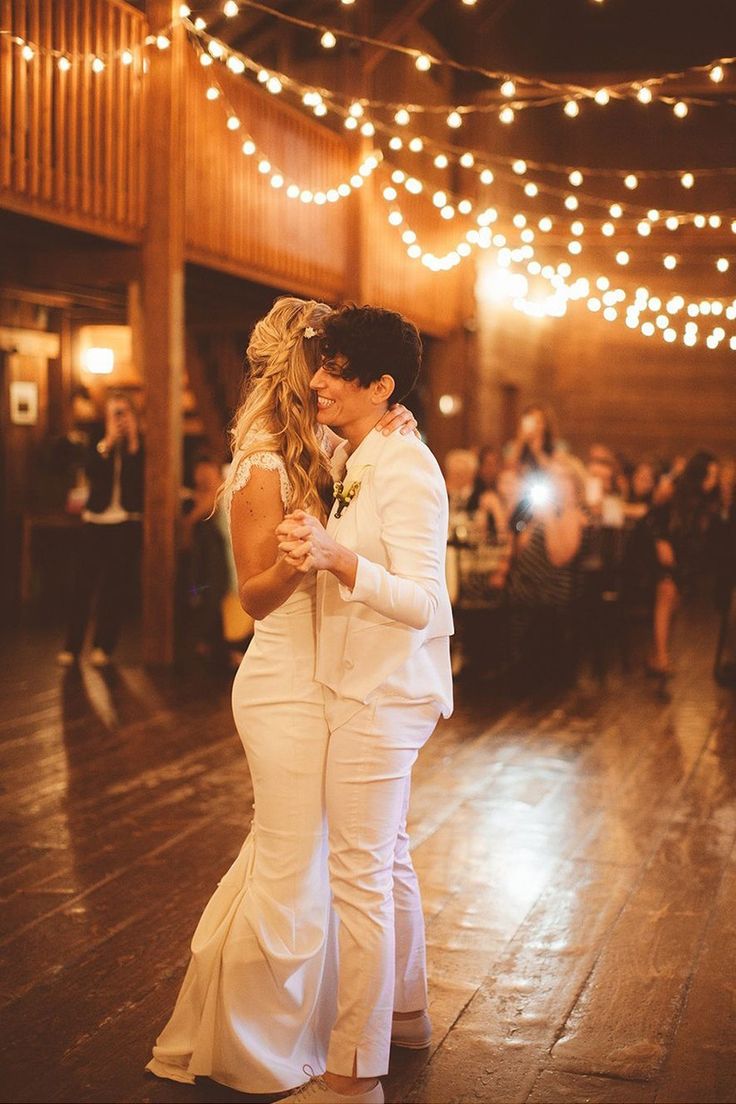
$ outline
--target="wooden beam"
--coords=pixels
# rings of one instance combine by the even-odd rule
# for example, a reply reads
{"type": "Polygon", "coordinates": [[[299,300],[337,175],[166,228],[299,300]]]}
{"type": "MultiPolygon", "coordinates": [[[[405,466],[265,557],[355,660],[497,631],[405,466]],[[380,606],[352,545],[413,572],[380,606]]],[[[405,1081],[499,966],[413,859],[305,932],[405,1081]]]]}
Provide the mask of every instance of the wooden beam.
{"type": "MultiPolygon", "coordinates": [[[[436,0],[413,0],[406,4],[395,14],[374,37],[391,42],[399,42],[415,22],[433,6],[436,0]]],[[[381,47],[374,47],[366,50],[363,63],[363,71],[366,76],[371,74],[386,54],[386,50],[381,47]]]]}
{"type": "Polygon", "coordinates": [[[143,252],[142,307],[144,377],[146,385],[146,459],[143,568],[143,658],[150,664],[171,664],[175,656],[175,620],[176,534],[181,480],[182,422],[181,405],[184,362],[184,102],[183,85],[186,41],[171,0],[148,0],[146,9],[150,27],[173,25],[171,48],[152,52],[148,80],[148,139],[147,224],[143,252]]]}

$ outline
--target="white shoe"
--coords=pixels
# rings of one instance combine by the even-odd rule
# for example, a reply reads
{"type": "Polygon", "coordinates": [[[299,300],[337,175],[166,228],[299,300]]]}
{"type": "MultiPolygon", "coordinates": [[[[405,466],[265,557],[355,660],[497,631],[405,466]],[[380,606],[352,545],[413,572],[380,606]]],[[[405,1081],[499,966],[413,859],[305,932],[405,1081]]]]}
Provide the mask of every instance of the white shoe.
{"type": "Polygon", "coordinates": [[[69,668],[75,665],[78,661],[78,656],[74,653],[68,650],[64,650],[57,653],[56,660],[57,665],[63,668],[69,668]]]}
{"type": "Polygon", "coordinates": [[[384,1104],[384,1095],[381,1083],[378,1079],[375,1085],[369,1089],[353,1094],[342,1094],[330,1088],[322,1076],[313,1075],[310,1067],[305,1067],[305,1072],[310,1075],[310,1080],[287,1096],[281,1098],[278,1104],[351,1104],[384,1104]]]}
{"type": "Polygon", "coordinates": [[[92,666],[99,668],[106,667],[110,665],[112,661],[111,656],[102,649],[96,646],[91,652],[89,657],[89,661],[92,666]]]}
{"type": "Polygon", "coordinates": [[[430,1045],[432,1033],[432,1026],[428,1013],[424,1010],[419,1016],[408,1019],[393,1019],[392,1026],[391,1043],[396,1046],[411,1049],[424,1049],[430,1045]]]}

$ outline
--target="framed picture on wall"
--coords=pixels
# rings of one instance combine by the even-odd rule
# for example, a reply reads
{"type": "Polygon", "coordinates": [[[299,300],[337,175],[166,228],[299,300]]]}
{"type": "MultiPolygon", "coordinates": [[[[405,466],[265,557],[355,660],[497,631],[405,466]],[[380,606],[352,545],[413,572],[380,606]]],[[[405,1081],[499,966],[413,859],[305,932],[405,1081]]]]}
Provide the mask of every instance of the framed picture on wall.
{"type": "Polygon", "coordinates": [[[9,382],[10,397],[10,418],[12,423],[16,425],[36,425],[38,418],[38,385],[35,381],[19,380],[9,382]]]}

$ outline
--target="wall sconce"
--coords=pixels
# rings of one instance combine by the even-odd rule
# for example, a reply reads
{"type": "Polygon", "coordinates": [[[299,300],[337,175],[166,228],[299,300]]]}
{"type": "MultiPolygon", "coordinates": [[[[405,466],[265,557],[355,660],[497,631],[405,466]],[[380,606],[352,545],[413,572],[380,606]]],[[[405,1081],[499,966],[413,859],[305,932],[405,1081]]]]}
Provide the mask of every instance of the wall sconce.
{"type": "Polygon", "coordinates": [[[84,354],[84,364],[85,370],[91,374],[100,375],[110,375],[113,371],[115,358],[113,349],[101,347],[91,347],[86,350],[84,354]]]}
{"type": "Polygon", "coordinates": [[[463,404],[461,396],[453,394],[442,394],[438,400],[438,407],[441,414],[447,417],[460,413],[463,404]]]}

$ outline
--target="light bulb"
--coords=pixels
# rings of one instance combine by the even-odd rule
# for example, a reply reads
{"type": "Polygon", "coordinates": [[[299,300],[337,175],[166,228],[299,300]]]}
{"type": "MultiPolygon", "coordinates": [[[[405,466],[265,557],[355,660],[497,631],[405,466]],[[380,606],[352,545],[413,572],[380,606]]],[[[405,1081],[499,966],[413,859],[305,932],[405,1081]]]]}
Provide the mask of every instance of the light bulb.
{"type": "Polygon", "coordinates": [[[574,99],[565,101],[563,110],[568,117],[573,118],[577,117],[579,115],[580,109],[578,102],[574,99]]]}
{"type": "Polygon", "coordinates": [[[628,264],[630,259],[629,253],[625,250],[620,250],[616,255],[616,261],[618,264],[623,266],[628,264]]]}
{"type": "Polygon", "coordinates": [[[710,80],[715,83],[719,83],[723,81],[725,75],[724,68],[719,64],[712,67],[709,73],[710,80]]]}
{"type": "Polygon", "coordinates": [[[448,166],[448,159],[445,154],[439,153],[434,159],[434,164],[436,168],[443,169],[448,166]]]}
{"type": "Polygon", "coordinates": [[[375,135],[375,127],[373,123],[369,121],[367,121],[362,124],[361,128],[361,134],[365,137],[371,137],[375,135]]]}
{"type": "Polygon", "coordinates": [[[576,255],[580,254],[582,250],[582,245],[579,241],[575,240],[568,243],[568,250],[571,254],[576,255]]]}
{"type": "Polygon", "coordinates": [[[506,79],[500,86],[500,91],[503,96],[507,98],[513,98],[516,93],[516,86],[514,81],[510,79],[506,79]]]}
{"type": "Polygon", "coordinates": [[[325,31],[322,35],[320,41],[323,48],[327,49],[331,49],[336,46],[337,40],[334,34],[330,31],[325,31]]]}
{"type": "Polygon", "coordinates": [[[642,86],[637,93],[637,98],[641,104],[650,104],[653,98],[653,94],[651,90],[648,86],[642,86]]]}
{"type": "Polygon", "coordinates": [[[624,184],[628,189],[633,190],[637,188],[638,184],[638,179],[635,174],[631,173],[624,178],[624,184]]]}
{"type": "Polygon", "coordinates": [[[394,114],[394,120],[397,125],[402,126],[408,125],[410,121],[410,114],[405,108],[401,108],[394,114]]]}
{"type": "Polygon", "coordinates": [[[663,260],[663,264],[666,269],[671,271],[675,269],[677,265],[677,258],[673,255],[670,254],[665,256],[663,260]]]}
{"type": "Polygon", "coordinates": [[[655,222],[659,220],[660,216],[659,210],[655,209],[650,209],[647,213],[647,217],[651,222],[655,222]]]}
{"type": "Polygon", "coordinates": [[[460,165],[465,168],[473,168],[475,161],[473,154],[469,152],[464,152],[459,160],[460,165]]]}
{"type": "Polygon", "coordinates": [[[449,220],[453,218],[455,214],[455,208],[448,204],[441,208],[440,213],[445,220],[449,220]]]}
{"type": "Polygon", "coordinates": [[[156,45],[159,50],[163,50],[167,49],[171,45],[171,41],[166,35],[161,34],[156,37],[156,45]]]}
{"type": "Polygon", "coordinates": [[[235,75],[242,75],[245,70],[245,64],[242,59],[232,54],[228,59],[227,66],[235,75]]]}
{"type": "Polygon", "coordinates": [[[639,235],[645,237],[651,235],[651,225],[648,221],[642,220],[637,224],[637,231],[639,235]]]}
{"type": "Polygon", "coordinates": [[[187,19],[191,15],[191,11],[190,7],[186,4],[180,4],[178,11],[179,17],[182,19],[187,19]]]}
{"type": "Polygon", "coordinates": [[[223,12],[226,17],[232,18],[238,15],[239,9],[236,0],[227,0],[223,8],[223,12]]]}
{"type": "Polygon", "coordinates": [[[215,86],[209,86],[206,91],[206,98],[211,101],[218,99],[220,95],[220,90],[215,86]]]}
{"type": "Polygon", "coordinates": [[[271,170],[271,164],[267,159],[263,158],[258,163],[258,170],[260,174],[267,175],[271,170]]]}
{"type": "Polygon", "coordinates": [[[284,177],[280,174],[277,173],[272,176],[270,181],[271,185],[275,189],[279,189],[283,187],[284,181],[284,177]]]}
{"type": "Polygon", "coordinates": [[[268,81],[270,77],[270,73],[265,69],[260,69],[257,75],[257,79],[259,83],[264,84],[268,81]]]}
{"type": "Polygon", "coordinates": [[[602,88],[597,90],[594,96],[595,103],[602,106],[608,105],[610,99],[610,94],[607,88],[602,88]]]}
{"type": "Polygon", "coordinates": [[[328,109],[325,103],[321,101],[314,106],[313,111],[315,116],[322,117],[327,114],[328,109]]]}
{"type": "Polygon", "coordinates": [[[448,114],[446,121],[448,126],[454,129],[461,127],[463,122],[461,114],[455,110],[448,114]]]}
{"type": "Polygon", "coordinates": [[[256,153],[256,147],[255,143],[250,139],[248,139],[243,142],[242,149],[243,154],[247,156],[251,156],[256,153]]]}
{"type": "Polygon", "coordinates": [[[730,267],[730,263],[728,259],[724,257],[720,257],[716,263],[717,270],[722,273],[724,273],[728,271],[730,267]]]}
{"type": "Polygon", "coordinates": [[[277,95],[281,93],[283,87],[281,82],[278,77],[272,75],[266,83],[267,90],[272,94],[277,95]]]}
{"type": "Polygon", "coordinates": [[[584,232],[584,225],[581,220],[577,220],[571,224],[571,233],[576,236],[581,236],[584,232]]]}
{"type": "Polygon", "coordinates": [[[687,189],[692,188],[695,182],[694,175],[690,172],[685,172],[680,177],[680,182],[683,187],[687,189]]]}
{"type": "Polygon", "coordinates": [[[569,182],[572,186],[576,187],[580,186],[583,182],[583,174],[578,170],[573,170],[568,177],[569,182]]]}
{"type": "Polygon", "coordinates": [[[514,172],[518,175],[523,175],[527,170],[527,164],[523,159],[519,159],[513,162],[512,168],[514,172]]]}
{"type": "Polygon", "coordinates": [[[404,243],[408,245],[413,244],[416,240],[416,233],[410,229],[406,229],[402,234],[402,239],[404,243]]]}
{"type": "Polygon", "coordinates": [[[71,67],[71,61],[65,55],[59,58],[57,65],[59,70],[63,72],[68,71],[71,67]]]}
{"type": "Polygon", "coordinates": [[[207,67],[213,64],[213,60],[211,56],[207,53],[202,53],[199,58],[200,62],[203,67],[207,67]]]}
{"type": "Polygon", "coordinates": [[[579,206],[579,202],[577,196],[573,195],[566,196],[564,201],[564,205],[568,210],[572,211],[577,210],[579,206]]]}
{"type": "Polygon", "coordinates": [[[472,211],[472,204],[470,200],[466,199],[462,199],[458,204],[458,210],[461,214],[466,215],[470,214],[472,211]]]}
{"type": "Polygon", "coordinates": [[[104,71],[105,67],[104,61],[100,57],[95,57],[91,64],[92,71],[98,74],[104,71]]]}
{"type": "Polygon", "coordinates": [[[361,118],[364,114],[364,107],[359,101],[355,101],[350,104],[348,111],[350,116],[357,118],[361,118]]]}
{"type": "Polygon", "coordinates": [[[614,203],[609,208],[609,213],[612,218],[616,219],[621,218],[623,213],[623,209],[620,204],[614,203]]]}
{"type": "Polygon", "coordinates": [[[445,206],[447,202],[447,197],[444,191],[439,190],[435,192],[432,198],[433,204],[438,208],[445,206]]]}
{"type": "Polygon", "coordinates": [[[33,48],[28,44],[24,44],[21,50],[21,54],[24,60],[30,62],[35,56],[35,52],[33,48]]]}
{"type": "Polygon", "coordinates": [[[395,210],[390,212],[388,218],[389,224],[396,226],[400,225],[403,221],[403,217],[401,212],[395,210]]]}
{"type": "Polygon", "coordinates": [[[423,143],[422,139],[418,137],[413,137],[410,141],[408,145],[409,150],[413,152],[421,152],[423,148],[423,143]]]}
{"type": "Polygon", "coordinates": [[[208,50],[213,58],[220,59],[224,56],[225,50],[222,44],[213,38],[208,44],[208,50]]]}
{"type": "Polygon", "coordinates": [[[425,54],[419,54],[416,59],[415,64],[416,68],[421,72],[426,72],[430,70],[432,62],[429,56],[425,54]]]}
{"type": "Polygon", "coordinates": [[[531,198],[537,197],[539,191],[538,186],[533,182],[527,182],[524,187],[525,194],[531,198]]]}
{"type": "Polygon", "coordinates": [[[679,219],[675,216],[670,216],[665,220],[665,225],[668,230],[673,231],[677,230],[679,226],[679,219]]]}
{"type": "MultiPolygon", "coordinates": [[[[132,64],[133,60],[133,53],[129,50],[124,50],[121,55],[121,60],[123,64],[127,66],[132,64]]],[[[209,55],[203,54],[200,56],[200,60],[204,57],[209,57],[209,55]]]]}
{"type": "Polygon", "coordinates": [[[707,221],[705,216],[701,214],[694,215],[693,223],[697,229],[702,229],[707,225],[707,221]]]}
{"type": "Polygon", "coordinates": [[[358,125],[357,119],[352,116],[348,115],[344,120],[344,127],[349,130],[353,130],[357,129],[358,125]]]}
{"type": "Polygon", "coordinates": [[[710,227],[715,228],[720,228],[722,221],[721,216],[714,214],[708,217],[708,223],[710,227]]]}
{"type": "Polygon", "coordinates": [[[673,107],[673,112],[676,117],[681,119],[687,117],[689,110],[688,105],[683,101],[677,101],[673,107]]]}
{"type": "Polygon", "coordinates": [[[205,30],[207,25],[205,20],[201,17],[197,17],[194,22],[195,29],[199,31],[205,30]]]}
{"type": "Polygon", "coordinates": [[[552,219],[547,216],[545,216],[539,220],[538,226],[541,231],[545,233],[549,232],[552,229],[553,225],[552,219]]]}
{"type": "Polygon", "coordinates": [[[403,142],[401,138],[397,136],[392,136],[389,141],[389,147],[393,150],[400,150],[403,146],[403,142]]]}
{"type": "Polygon", "coordinates": [[[505,106],[499,113],[499,121],[506,126],[514,122],[515,116],[514,110],[509,106],[505,106]]]}
{"type": "MultiPolygon", "coordinates": [[[[489,185],[493,183],[494,179],[494,174],[490,169],[486,168],[480,174],[480,179],[481,183],[485,185],[489,185]]],[[[733,224],[736,226],[736,223],[733,224]]],[[[736,230],[733,231],[736,233],[736,230]]]]}

